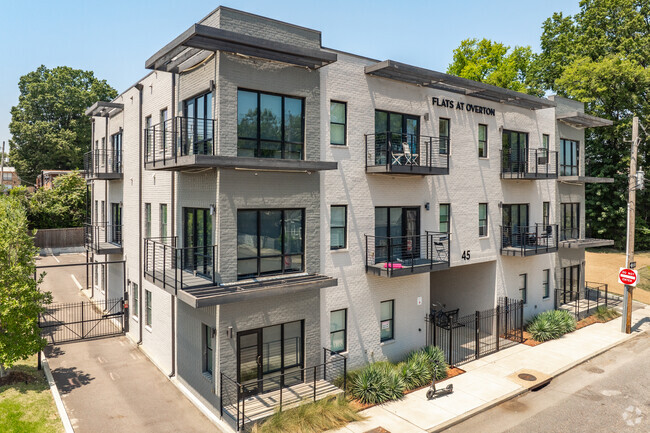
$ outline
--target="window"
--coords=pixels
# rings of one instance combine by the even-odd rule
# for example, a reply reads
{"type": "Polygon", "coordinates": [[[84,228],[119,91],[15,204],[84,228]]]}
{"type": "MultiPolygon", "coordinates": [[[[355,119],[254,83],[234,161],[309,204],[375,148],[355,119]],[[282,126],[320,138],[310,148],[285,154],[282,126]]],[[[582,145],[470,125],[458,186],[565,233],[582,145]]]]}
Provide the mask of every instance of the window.
{"type": "Polygon", "coordinates": [[[12,179],[12,173],[3,173],[3,180],[6,181],[11,181],[12,179]]]}
{"type": "Polygon", "coordinates": [[[439,131],[440,147],[439,154],[447,154],[449,150],[450,136],[450,120],[445,118],[439,118],[439,131]]]}
{"type": "Polygon", "coordinates": [[[145,130],[146,134],[145,143],[145,154],[149,156],[154,157],[154,149],[152,149],[153,140],[152,121],[152,117],[148,115],[145,119],[145,130]]]}
{"type": "Polygon", "coordinates": [[[527,301],[527,274],[520,274],[519,277],[519,289],[521,293],[521,298],[526,305],[527,301]]]}
{"type": "Polygon", "coordinates": [[[133,283],[132,286],[132,316],[136,318],[140,317],[139,316],[139,301],[140,303],[139,294],[139,288],[137,283],[133,283]]]}
{"type": "Polygon", "coordinates": [[[560,160],[560,176],[578,176],[579,156],[579,143],[576,141],[561,139],[560,160]]]}
{"type": "Polygon", "coordinates": [[[149,203],[145,203],[145,238],[151,238],[151,204],[149,203]]]}
{"type": "Polygon", "coordinates": [[[487,158],[488,156],[487,130],[487,125],[483,124],[479,124],[478,129],[478,154],[479,158],[487,158]]]}
{"type": "Polygon", "coordinates": [[[152,326],[152,294],[149,290],[145,290],[145,324],[148,328],[152,326]]]}
{"type": "Polygon", "coordinates": [[[160,237],[162,238],[166,238],[167,236],[167,204],[160,204],[160,237]]]}
{"type": "Polygon", "coordinates": [[[381,302],[380,307],[380,341],[382,342],[394,339],[394,300],[390,300],[381,302]]]}
{"type": "Polygon", "coordinates": [[[182,155],[197,154],[212,154],[213,127],[212,114],[212,93],[208,92],[192,98],[188,99],[183,102],[183,112],[185,117],[184,124],[181,128],[185,130],[182,135],[182,142],[180,151],[182,155]]]}
{"type": "Polygon", "coordinates": [[[100,222],[98,220],[99,216],[98,211],[98,202],[99,201],[95,200],[94,207],[94,215],[93,213],[94,222],[96,223],[100,222]]]}
{"type": "Polygon", "coordinates": [[[110,154],[108,163],[110,168],[112,172],[119,173],[121,168],[122,148],[122,132],[111,135],[111,142],[112,150],[110,154]]]}
{"type": "Polygon", "coordinates": [[[347,347],[347,338],[346,334],[347,322],[347,308],[330,312],[330,351],[337,353],[346,351],[347,347]]]}
{"type": "Polygon", "coordinates": [[[163,149],[167,149],[167,135],[166,137],[168,114],[168,110],[169,109],[165,108],[160,111],[160,126],[162,145],[163,149]]]}
{"type": "Polygon", "coordinates": [[[543,271],[543,297],[544,299],[549,298],[550,294],[550,269],[546,269],[544,270],[543,271]]]}
{"type": "Polygon", "coordinates": [[[542,149],[543,149],[547,152],[548,152],[550,139],[548,134],[543,134],[542,139],[542,149]]]}
{"type": "Polygon", "coordinates": [[[105,224],[106,222],[106,210],[105,201],[102,200],[101,203],[101,224],[105,224]]]}
{"type": "Polygon", "coordinates": [[[443,233],[449,233],[450,229],[450,204],[439,204],[439,231],[443,233]]]}
{"type": "Polygon", "coordinates": [[[387,261],[392,262],[396,260],[411,259],[419,258],[420,252],[420,209],[416,207],[375,207],[375,258],[377,262],[387,261]]]}
{"type": "Polygon", "coordinates": [[[403,165],[407,163],[405,156],[399,156],[404,154],[405,145],[412,155],[420,155],[419,137],[420,121],[420,117],[401,113],[391,112],[380,110],[375,110],[375,154],[374,161],[375,165],[383,165],[388,163],[392,165],[403,165]]]}
{"type": "Polygon", "coordinates": [[[331,208],[330,231],[330,246],[332,250],[347,248],[347,206],[343,205],[333,206],[331,208]]]}
{"type": "Polygon", "coordinates": [[[543,216],[542,221],[543,229],[546,230],[550,224],[550,202],[543,202],[543,216]]]}
{"type": "Polygon", "coordinates": [[[331,101],[330,106],[330,144],[337,145],[346,145],[346,126],[347,104],[344,102],[331,101]]]}
{"type": "Polygon", "coordinates": [[[579,203],[561,203],[561,217],[560,240],[574,239],[578,239],[580,235],[579,218],[579,203]]]}
{"type": "Polygon", "coordinates": [[[203,372],[212,376],[213,374],[213,352],[214,348],[213,337],[213,328],[204,324],[202,325],[203,343],[203,372]]]}
{"type": "Polygon", "coordinates": [[[304,120],[303,99],[244,90],[238,90],[238,156],[249,157],[289,159],[303,159],[304,129],[304,120]]]}
{"type": "Polygon", "coordinates": [[[488,236],[488,203],[479,203],[479,237],[484,237],[488,236]]]}
{"type": "Polygon", "coordinates": [[[239,210],[237,214],[237,241],[238,278],[240,279],[264,275],[280,274],[298,272],[303,271],[304,253],[304,209],[291,209],[279,210],[239,210]]]}

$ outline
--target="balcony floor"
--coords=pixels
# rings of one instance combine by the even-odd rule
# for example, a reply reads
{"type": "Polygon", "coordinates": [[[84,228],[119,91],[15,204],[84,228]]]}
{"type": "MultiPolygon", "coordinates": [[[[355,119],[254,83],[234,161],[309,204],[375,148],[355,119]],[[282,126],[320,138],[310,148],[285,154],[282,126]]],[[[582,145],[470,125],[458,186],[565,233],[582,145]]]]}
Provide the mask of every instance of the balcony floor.
{"type": "Polygon", "coordinates": [[[123,179],[123,173],[93,173],[91,174],[87,174],[86,177],[87,180],[116,180],[123,179]]]}
{"type": "Polygon", "coordinates": [[[537,246],[515,247],[511,246],[509,247],[505,247],[501,249],[501,254],[508,256],[521,256],[521,257],[537,255],[541,254],[554,253],[558,251],[558,247],[541,247],[537,246]]]}
{"type": "Polygon", "coordinates": [[[366,172],[370,174],[388,174],[411,175],[449,175],[449,168],[433,167],[414,165],[394,165],[390,166],[384,165],[378,165],[374,166],[366,166],[366,172]]]}
{"type": "Polygon", "coordinates": [[[367,273],[385,277],[397,277],[443,270],[449,268],[449,262],[440,260],[431,262],[431,260],[423,259],[415,259],[413,264],[405,262],[400,263],[404,267],[400,268],[392,268],[390,269],[385,267],[386,262],[382,262],[367,266],[367,273]]]}
{"type": "Polygon", "coordinates": [[[591,248],[609,246],[614,246],[614,240],[603,239],[585,238],[582,239],[573,239],[561,241],[560,240],[559,244],[561,248],[591,248]]]}
{"type": "Polygon", "coordinates": [[[535,180],[554,179],[558,178],[557,174],[551,173],[529,173],[507,172],[501,172],[501,179],[516,180],[535,180]]]}
{"type": "Polygon", "coordinates": [[[107,242],[99,242],[88,246],[88,248],[96,254],[102,255],[113,254],[123,254],[123,247],[118,244],[107,242]]]}
{"type": "Polygon", "coordinates": [[[265,158],[240,157],[213,155],[194,154],[181,156],[174,159],[170,158],[153,162],[147,162],[144,167],[148,170],[185,171],[209,168],[283,171],[290,172],[312,172],[326,170],[337,170],[337,162],[265,158]]]}

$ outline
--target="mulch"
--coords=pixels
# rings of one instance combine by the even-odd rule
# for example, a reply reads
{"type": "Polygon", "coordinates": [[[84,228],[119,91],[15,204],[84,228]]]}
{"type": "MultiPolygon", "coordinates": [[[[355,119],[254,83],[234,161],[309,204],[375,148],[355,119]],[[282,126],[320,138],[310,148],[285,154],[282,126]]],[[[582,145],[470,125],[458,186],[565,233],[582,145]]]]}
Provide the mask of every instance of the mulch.
{"type": "MultiPolygon", "coordinates": [[[[618,317],[614,317],[604,320],[599,319],[596,315],[591,315],[581,320],[576,323],[576,330],[586,327],[595,323],[605,323],[618,317]]],[[[524,339],[523,344],[533,347],[543,343],[537,341],[532,338],[531,334],[526,331],[523,331],[523,335],[524,339]]]]}
{"type": "Polygon", "coordinates": [[[5,377],[0,378],[0,386],[12,385],[20,383],[28,384],[34,382],[38,379],[27,373],[20,371],[13,371],[8,373],[5,377]]]}

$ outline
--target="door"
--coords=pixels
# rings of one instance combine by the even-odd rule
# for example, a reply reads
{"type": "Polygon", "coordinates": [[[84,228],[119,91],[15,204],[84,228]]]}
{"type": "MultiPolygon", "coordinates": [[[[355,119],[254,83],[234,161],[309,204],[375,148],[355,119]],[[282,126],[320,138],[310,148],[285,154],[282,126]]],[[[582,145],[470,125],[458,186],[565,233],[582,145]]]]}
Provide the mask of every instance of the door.
{"type": "Polygon", "coordinates": [[[376,262],[391,261],[407,261],[419,258],[419,208],[405,208],[397,207],[391,208],[379,207],[375,209],[375,250],[376,262]]]}
{"type": "Polygon", "coordinates": [[[122,228],[121,207],[119,203],[111,203],[111,219],[112,223],[111,228],[111,242],[116,244],[121,245],[122,235],[121,237],[122,228]]]}
{"type": "Polygon", "coordinates": [[[185,125],[187,133],[185,135],[186,146],[184,148],[184,154],[212,154],[212,140],[213,136],[212,123],[212,93],[207,93],[196,97],[186,100],[184,104],[185,125]]]}
{"type": "Polygon", "coordinates": [[[253,395],[261,392],[262,366],[262,329],[256,329],[237,333],[237,381],[243,385],[244,396],[253,395]]]}
{"type": "Polygon", "coordinates": [[[117,134],[113,135],[112,146],[112,162],[113,160],[112,169],[112,173],[119,173],[121,170],[122,143],[122,133],[117,134]]]}
{"type": "Polygon", "coordinates": [[[375,165],[381,165],[387,164],[394,165],[403,165],[406,161],[404,155],[403,142],[408,145],[412,154],[418,154],[419,130],[419,117],[397,113],[375,110],[375,165]]]}
{"type": "Polygon", "coordinates": [[[502,140],[504,164],[504,172],[525,173],[526,171],[526,158],[528,146],[528,134],[526,133],[504,130],[502,136],[502,140]]]}
{"type": "Polygon", "coordinates": [[[576,299],[580,280],[580,265],[573,266],[562,268],[563,274],[562,294],[564,303],[570,302],[576,299]]]}
{"type": "Polygon", "coordinates": [[[184,218],[184,225],[183,234],[184,238],[183,251],[183,269],[208,277],[212,276],[213,251],[212,244],[212,218],[208,209],[200,208],[183,208],[184,218]]]}
{"type": "Polygon", "coordinates": [[[511,205],[503,205],[503,225],[504,247],[510,246],[521,247],[523,243],[528,227],[528,204],[513,204],[511,205]]]}
{"type": "Polygon", "coordinates": [[[412,116],[405,116],[405,130],[406,134],[404,142],[406,142],[412,155],[408,163],[415,165],[419,165],[419,118],[412,116]]]}

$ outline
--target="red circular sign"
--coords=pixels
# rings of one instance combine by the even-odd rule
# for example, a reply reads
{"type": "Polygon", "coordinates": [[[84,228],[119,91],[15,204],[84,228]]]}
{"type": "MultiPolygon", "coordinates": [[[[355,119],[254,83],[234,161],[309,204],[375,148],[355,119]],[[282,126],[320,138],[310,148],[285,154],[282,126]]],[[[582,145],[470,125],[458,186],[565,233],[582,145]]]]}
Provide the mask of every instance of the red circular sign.
{"type": "Polygon", "coordinates": [[[625,268],[619,272],[619,278],[622,283],[627,285],[631,285],[635,283],[637,279],[636,274],[633,270],[625,268]]]}

